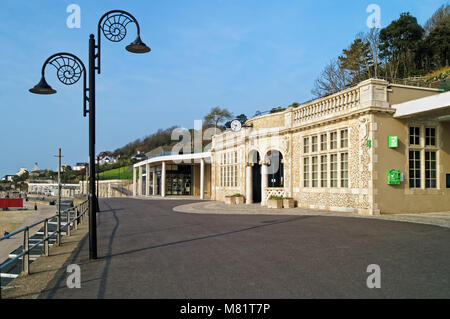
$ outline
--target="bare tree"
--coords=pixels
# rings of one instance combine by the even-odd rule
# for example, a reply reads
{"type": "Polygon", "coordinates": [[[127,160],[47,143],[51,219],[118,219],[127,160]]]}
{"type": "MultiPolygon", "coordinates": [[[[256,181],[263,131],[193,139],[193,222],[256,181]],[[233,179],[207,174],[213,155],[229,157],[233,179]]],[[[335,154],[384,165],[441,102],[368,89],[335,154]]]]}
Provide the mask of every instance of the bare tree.
{"type": "Polygon", "coordinates": [[[342,90],[346,88],[350,85],[351,81],[351,77],[347,71],[343,67],[338,59],[333,59],[326,66],[319,77],[315,80],[314,89],[310,92],[317,98],[318,98],[335,93],[342,90]]]}

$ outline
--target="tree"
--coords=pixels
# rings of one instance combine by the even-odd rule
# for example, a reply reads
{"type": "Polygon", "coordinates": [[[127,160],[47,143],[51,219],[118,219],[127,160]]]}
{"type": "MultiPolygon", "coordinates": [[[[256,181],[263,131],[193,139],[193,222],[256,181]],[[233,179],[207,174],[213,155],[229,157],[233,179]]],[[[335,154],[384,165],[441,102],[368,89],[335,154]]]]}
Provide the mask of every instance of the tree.
{"type": "Polygon", "coordinates": [[[380,57],[385,59],[385,71],[388,76],[392,78],[403,77],[407,76],[417,71],[417,66],[421,63],[416,63],[417,52],[424,34],[424,29],[417,23],[417,19],[408,13],[402,13],[398,19],[391,22],[391,24],[385,28],[380,30],[380,57]]]}
{"type": "Polygon", "coordinates": [[[438,23],[450,16],[450,6],[449,4],[445,4],[438,8],[432,16],[432,17],[428,19],[424,26],[424,29],[427,35],[431,33],[431,32],[435,27],[438,23]]]}
{"type": "Polygon", "coordinates": [[[319,77],[315,80],[314,89],[310,92],[317,98],[332,94],[342,90],[348,87],[351,82],[351,77],[342,65],[338,59],[335,59],[330,61],[328,65],[324,69],[319,77]]]}
{"type": "Polygon", "coordinates": [[[217,106],[218,107],[213,107],[210,112],[204,118],[205,124],[214,124],[214,127],[217,129],[219,123],[221,123],[232,118],[232,113],[230,112],[225,108],[221,109],[221,108],[217,106]]]}
{"type": "Polygon", "coordinates": [[[348,71],[352,78],[352,84],[356,84],[362,81],[371,77],[372,72],[371,70],[373,66],[371,54],[370,45],[368,42],[364,41],[360,38],[356,38],[353,42],[348,49],[343,49],[343,55],[339,56],[338,58],[342,67],[348,71]]]}
{"type": "Polygon", "coordinates": [[[436,23],[425,41],[428,52],[432,57],[433,62],[435,68],[441,68],[450,64],[450,14],[436,23]]]}

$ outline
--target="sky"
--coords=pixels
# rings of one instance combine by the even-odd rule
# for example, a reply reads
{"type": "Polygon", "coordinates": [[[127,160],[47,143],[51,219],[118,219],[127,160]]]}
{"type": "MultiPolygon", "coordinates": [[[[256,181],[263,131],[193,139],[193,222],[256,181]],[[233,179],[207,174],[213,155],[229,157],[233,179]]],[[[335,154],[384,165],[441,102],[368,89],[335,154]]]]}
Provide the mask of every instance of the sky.
{"type": "Polygon", "coordinates": [[[127,28],[127,36],[122,42],[112,43],[102,36],[101,67],[102,73],[96,77],[96,153],[107,150],[112,151],[128,143],[174,125],[190,128],[216,105],[228,109],[235,115],[243,113],[250,117],[258,110],[265,111],[277,106],[287,106],[293,102],[303,102],[311,99],[314,81],[328,62],[339,55],[353,40],[358,32],[369,31],[366,21],[372,13],[365,11],[370,4],[379,5],[381,16],[381,27],[385,27],[403,12],[410,12],[422,25],[445,0],[339,0],[131,0],[127,1],[107,0],[0,0],[0,175],[15,174],[22,166],[30,170],[37,161],[41,169],[56,169],[58,148],[62,148],[63,164],[73,165],[78,162],[88,162],[88,118],[83,118],[82,81],[68,87],[59,82],[54,68],[46,67],[46,80],[58,93],[53,95],[35,95],[27,91],[39,82],[42,65],[46,58],[57,52],[70,52],[81,58],[87,67],[88,40],[91,33],[96,35],[98,21],[105,12],[115,9],[125,10],[134,15],[140,24],[142,40],[153,50],[147,54],[131,54],[124,47],[135,39],[136,27],[130,24],[127,28]],[[73,3],[80,7],[80,28],[69,28],[66,21],[71,14],[67,9],[73,3]]]}

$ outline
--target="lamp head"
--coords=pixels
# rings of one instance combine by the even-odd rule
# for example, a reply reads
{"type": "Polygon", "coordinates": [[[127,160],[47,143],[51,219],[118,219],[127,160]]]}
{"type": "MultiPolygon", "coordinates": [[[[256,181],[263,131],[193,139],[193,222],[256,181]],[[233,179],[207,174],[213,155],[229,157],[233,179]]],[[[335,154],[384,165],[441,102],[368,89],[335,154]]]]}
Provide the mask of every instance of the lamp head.
{"type": "Polygon", "coordinates": [[[52,89],[51,87],[46,81],[44,77],[42,77],[39,83],[29,90],[31,93],[40,94],[52,94],[56,93],[56,90],[52,89]]]}
{"type": "Polygon", "coordinates": [[[151,49],[144,43],[142,41],[140,37],[140,35],[138,35],[135,41],[130,44],[127,47],[126,45],[126,50],[133,53],[146,53],[151,51],[151,49]]]}

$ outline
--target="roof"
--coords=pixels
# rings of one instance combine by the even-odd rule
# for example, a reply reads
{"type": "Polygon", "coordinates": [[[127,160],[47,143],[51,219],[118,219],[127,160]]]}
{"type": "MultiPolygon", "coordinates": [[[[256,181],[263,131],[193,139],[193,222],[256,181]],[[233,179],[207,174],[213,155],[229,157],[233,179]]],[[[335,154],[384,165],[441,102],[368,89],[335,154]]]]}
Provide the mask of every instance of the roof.
{"type": "Polygon", "coordinates": [[[394,116],[396,118],[408,118],[410,117],[431,119],[439,121],[450,121],[450,91],[442,93],[398,104],[392,105],[392,108],[396,109],[394,116]]]}
{"type": "Polygon", "coordinates": [[[134,163],[133,167],[137,167],[148,164],[163,162],[183,162],[185,163],[196,159],[200,159],[211,158],[211,152],[202,152],[204,153],[182,154],[178,154],[163,156],[153,157],[135,164],[134,163]]]}

